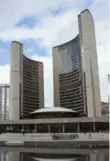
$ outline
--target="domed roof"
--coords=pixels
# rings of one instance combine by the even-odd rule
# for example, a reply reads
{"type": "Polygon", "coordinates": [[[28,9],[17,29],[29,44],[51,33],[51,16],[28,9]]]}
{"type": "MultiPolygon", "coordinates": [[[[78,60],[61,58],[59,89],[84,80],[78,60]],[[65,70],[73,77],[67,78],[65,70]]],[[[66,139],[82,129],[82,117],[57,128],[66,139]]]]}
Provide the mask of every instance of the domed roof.
{"type": "Polygon", "coordinates": [[[40,113],[46,113],[51,112],[49,113],[54,112],[64,112],[77,113],[76,111],[69,109],[61,107],[47,107],[45,108],[39,109],[32,112],[31,113],[31,114],[40,113]]]}

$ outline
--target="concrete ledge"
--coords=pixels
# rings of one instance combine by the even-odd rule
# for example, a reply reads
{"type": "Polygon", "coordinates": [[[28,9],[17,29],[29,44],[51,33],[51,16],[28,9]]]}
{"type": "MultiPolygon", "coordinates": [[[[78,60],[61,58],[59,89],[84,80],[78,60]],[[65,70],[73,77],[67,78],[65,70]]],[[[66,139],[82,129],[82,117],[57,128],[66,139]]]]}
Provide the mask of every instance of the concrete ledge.
{"type": "Polygon", "coordinates": [[[8,141],[4,143],[7,145],[24,145],[24,142],[23,141],[19,141],[15,140],[16,141],[12,140],[14,141],[8,141]]]}

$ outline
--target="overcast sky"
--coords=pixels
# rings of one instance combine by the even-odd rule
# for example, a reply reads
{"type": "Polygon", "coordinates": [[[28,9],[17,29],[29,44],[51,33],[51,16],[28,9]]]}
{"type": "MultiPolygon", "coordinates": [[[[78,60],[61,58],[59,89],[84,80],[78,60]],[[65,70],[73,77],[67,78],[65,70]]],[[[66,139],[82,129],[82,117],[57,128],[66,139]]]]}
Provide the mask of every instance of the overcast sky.
{"type": "Polygon", "coordinates": [[[9,83],[10,59],[10,47],[11,41],[16,40],[22,42],[24,45],[24,54],[29,57],[36,60],[44,62],[44,69],[45,101],[45,106],[49,106],[53,105],[53,100],[52,65],[52,47],[61,43],[63,43],[72,39],[77,35],[78,31],[78,27],[77,16],[83,9],[88,8],[92,14],[95,22],[96,34],[97,48],[99,71],[100,79],[101,101],[108,101],[108,83],[107,74],[110,73],[109,68],[110,61],[109,52],[109,21],[109,0],[39,0],[0,0],[0,83],[9,83]]]}

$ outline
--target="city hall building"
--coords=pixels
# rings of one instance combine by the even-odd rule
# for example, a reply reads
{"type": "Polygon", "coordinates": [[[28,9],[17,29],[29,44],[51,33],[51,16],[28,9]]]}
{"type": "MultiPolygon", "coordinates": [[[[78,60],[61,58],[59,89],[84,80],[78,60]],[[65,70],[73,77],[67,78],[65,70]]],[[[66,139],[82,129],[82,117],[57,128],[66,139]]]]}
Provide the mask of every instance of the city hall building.
{"type": "Polygon", "coordinates": [[[35,61],[30,59],[23,55],[23,46],[21,43],[14,41],[13,41],[11,45],[11,52],[10,71],[10,108],[9,113],[10,119],[17,120],[34,111],[37,109],[44,107],[44,92],[43,73],[43,63],[41,62],[35,61]]]}
{"type": "Polygon", "coordinates": [[[101,115],[101,108],[100,95],[99,80],[98,63],[97,56],[96,41],[95,34],[94,21],[92,16],[89,10],[85,9],[87,10],[82,11],[78,16],[78,22],[79,32],[77,36],[73,39],[70,41],[65,43],[58,46],[53,47],[53,65],[54,97],[54,106],[58,106],[68,108],[76,111],[82,114],[82,116],[95,117],[100,117],[101,115]]]}

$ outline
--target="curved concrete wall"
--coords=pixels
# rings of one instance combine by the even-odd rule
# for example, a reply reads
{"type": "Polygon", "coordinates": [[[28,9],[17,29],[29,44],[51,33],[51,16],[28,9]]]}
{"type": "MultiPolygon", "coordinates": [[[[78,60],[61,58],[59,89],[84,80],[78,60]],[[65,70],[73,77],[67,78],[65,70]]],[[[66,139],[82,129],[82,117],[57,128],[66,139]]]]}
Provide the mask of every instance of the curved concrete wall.
{"type": "Polygon", "coordinates": [[[31,112],[37,109],[42,108],[43,108],[44,104],[44,98],[43,94],[44,96],[43,89],[43,64],[39,62],[35,61],[32,60],[24,56],[23,57],[23,111],[22,115],[26,115],[31,112]]]}
{"type": "Polygon", "coordinates": [[[83,114],[85,114],[87,113],[84,108],[84,97],[83,93],[84,89],[83,90],[82,72],[82,64],[80,48],[80,42],[79,35],[72,40],[66,43],[53,48],[53,66],[54,74],[57,73],[57,75],[54,75],[54,83],[57,79],[57,81],[59,88],[59,89],[56,89],[56,84],[54,84],[54,105],[68,108],[75,110],[83,114]],[[57,49],[58,52],[54,54],[54,53],[57,49]],[[58,99],[58,92],[59,94],[59,102],[58,99]],[[58,60],[58,56],[60,60],[59,62],[58,60]],[[57,91],[59,90],[59,92],[57,91]]]}

